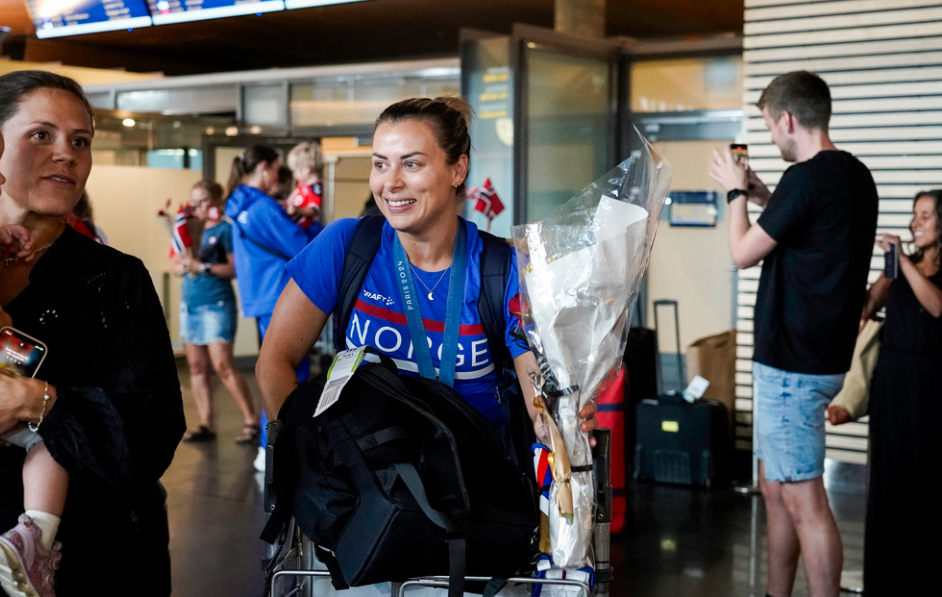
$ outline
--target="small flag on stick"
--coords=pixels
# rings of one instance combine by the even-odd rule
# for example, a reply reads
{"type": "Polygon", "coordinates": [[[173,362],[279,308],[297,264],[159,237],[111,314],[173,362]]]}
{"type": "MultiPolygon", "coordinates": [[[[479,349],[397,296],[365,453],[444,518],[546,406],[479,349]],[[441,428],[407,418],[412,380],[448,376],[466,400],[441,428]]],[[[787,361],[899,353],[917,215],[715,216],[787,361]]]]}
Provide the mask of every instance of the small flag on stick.
{"type": "Polygon", "coordinates": [[[475,201],[475,211],[481,212],[488,220],[488,224],[487,229],[490,230],[493,218],[498,215],[504,210],[504,206],[493,187],[490,178],[487,178],[481,188],[473,188],[468,190],[468,199],[475,201]]]}

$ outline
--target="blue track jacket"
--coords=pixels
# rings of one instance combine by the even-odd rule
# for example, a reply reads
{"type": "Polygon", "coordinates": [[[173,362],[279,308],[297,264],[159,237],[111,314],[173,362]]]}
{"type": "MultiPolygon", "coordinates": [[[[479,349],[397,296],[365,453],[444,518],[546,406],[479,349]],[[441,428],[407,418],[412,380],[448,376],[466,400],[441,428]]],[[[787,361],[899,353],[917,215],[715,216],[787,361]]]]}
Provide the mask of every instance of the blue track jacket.
{"type": "Polygon", "coordinates": [[[274,199],[258,189],[243,185],[230,194],[224,213],[234,221],[232,231],[236,272],[240,299],[244,317],[259,317],[271,314],[280,295],[290,278],[284,267],[288,260],[296,255],[306,246],[308,239],[305,231],[292,221],[274,199]]]}

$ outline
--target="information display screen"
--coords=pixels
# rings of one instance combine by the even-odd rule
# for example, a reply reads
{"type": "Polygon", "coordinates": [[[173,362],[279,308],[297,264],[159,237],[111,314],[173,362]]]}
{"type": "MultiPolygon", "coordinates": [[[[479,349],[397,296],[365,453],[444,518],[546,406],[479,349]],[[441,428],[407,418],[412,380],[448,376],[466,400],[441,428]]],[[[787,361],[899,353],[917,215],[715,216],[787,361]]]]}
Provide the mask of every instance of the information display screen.
{"type": "Polygon", "coordinates": [[[27,0],[27,5],[35,27],[37,37],[43,38],[137,28],[149,26],[153,23],[148,12],[145,0],[27,0]]]}
{"type": "Polygon", "coordinates": [[[342,4],[363,1],[365,0],[285,0],[285,3],[288,9],[302,8],[324,6],[338,4],[342,4]]]}
{"type": "Polygon", "coordinates": [[[285,0],[146,0],[155,25],[159,25],[191,21],[235,16],[285,10],[285,0]]]}

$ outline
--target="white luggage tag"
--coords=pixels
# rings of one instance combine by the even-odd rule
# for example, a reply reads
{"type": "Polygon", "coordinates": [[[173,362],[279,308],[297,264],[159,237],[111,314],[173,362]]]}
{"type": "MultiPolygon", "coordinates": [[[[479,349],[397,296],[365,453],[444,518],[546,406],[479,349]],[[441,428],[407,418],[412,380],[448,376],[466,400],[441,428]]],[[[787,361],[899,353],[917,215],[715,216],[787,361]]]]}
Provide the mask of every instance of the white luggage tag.
{"type": "Polygon", "coordinates": [[[316,409],[313,416],[315,418],[324,412],[339,400],[342,390],[352,377],[354,372],[362,360],[366,347],[360,347],[342,351],[337,354],[327,374],[327,380],[316,409]]]}
{"type": "Polygon", "coordinates": [[[685,400],[691,404],[701,399],[710,384],[710,382],[704,378],[696,374],[682,394],[685,400]]]}

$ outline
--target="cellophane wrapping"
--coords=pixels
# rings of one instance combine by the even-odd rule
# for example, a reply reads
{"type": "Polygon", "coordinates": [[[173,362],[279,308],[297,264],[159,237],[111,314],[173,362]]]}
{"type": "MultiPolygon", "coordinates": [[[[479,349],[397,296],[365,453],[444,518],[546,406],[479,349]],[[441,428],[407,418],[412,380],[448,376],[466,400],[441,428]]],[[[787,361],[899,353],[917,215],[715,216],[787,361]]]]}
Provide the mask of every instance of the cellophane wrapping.
{"type": "Polygon", "coordinates": [[[629,323],[629,307],[645,273],[663,205],[668,194],[672,170],[666,160],[638,133],[642,147],[604,176],[588,186],[551,217],[537,222],[513,227],[512,234],[517,254],[522,302],[521,320],[531,347],[541,365],[543,400],[562,436],[572,471],[567,484],[555,474],[550,491],[549,526],[552,548],[551,557],[553,569],[575,569],[593,565],[592,540],[596,495],[588,433],[581,431],[579,411],[598,396],[617,374],[624,352],[629,323]],[[560,510],[559,492],[572,491],[572,513],[560,510]]]}

